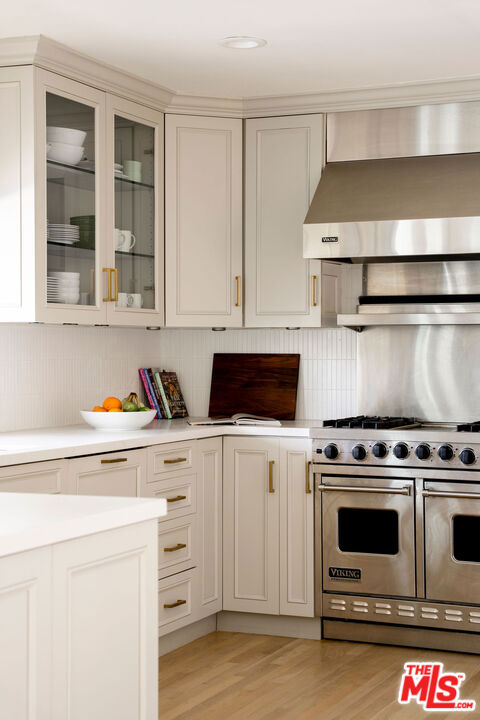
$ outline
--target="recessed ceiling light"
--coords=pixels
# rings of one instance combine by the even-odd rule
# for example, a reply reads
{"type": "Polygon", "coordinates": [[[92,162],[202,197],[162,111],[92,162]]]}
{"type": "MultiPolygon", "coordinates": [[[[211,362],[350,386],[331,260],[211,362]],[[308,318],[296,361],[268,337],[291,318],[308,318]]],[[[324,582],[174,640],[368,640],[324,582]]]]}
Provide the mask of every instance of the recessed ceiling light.
{"type": "Polygon", "coordinates": [[[229,48],[242,49],[251,49],[261,47],[267,44],[266,40],[260,38],[245,36],[231,36],[223,39],[220,43],[222,45],[229,48]]]}

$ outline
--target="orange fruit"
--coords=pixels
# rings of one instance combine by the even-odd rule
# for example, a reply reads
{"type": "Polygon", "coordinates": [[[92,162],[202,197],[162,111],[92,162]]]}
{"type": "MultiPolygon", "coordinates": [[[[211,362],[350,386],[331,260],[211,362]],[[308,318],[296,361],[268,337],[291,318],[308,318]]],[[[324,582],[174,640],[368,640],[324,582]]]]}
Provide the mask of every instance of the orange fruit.
{"type": "Polygon", "coordinates": [[[112,408],[108,411],[111,412],[122,412],[124,411],[120,408],[112,408]]]}
{"type": "Polygon", "coordinates": [[[121,400],[115,397],[108,397],[103,401],[103,406],[105,410],[109,411],[113,409],[117,409],[121,410],[123,409],[122,402],[121,400]]]}
{"type": "Polygon", "coordinates": [[[97,405],[93,407],[93,412],[106,412],[105,408],[97,405]]]}

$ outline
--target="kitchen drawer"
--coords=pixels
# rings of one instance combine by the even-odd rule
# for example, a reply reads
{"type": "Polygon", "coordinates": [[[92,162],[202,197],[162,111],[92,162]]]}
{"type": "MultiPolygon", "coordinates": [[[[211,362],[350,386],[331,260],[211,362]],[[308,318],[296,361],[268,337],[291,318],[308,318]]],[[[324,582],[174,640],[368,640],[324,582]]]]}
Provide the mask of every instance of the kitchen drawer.
{"type": "Polygon", "coordinates": [[[61,461],[47,462],[41,462],[15,466],[0,468],[0,492],[13,492],[18,493],[23,492],[55,494],[66,492],[67,461],[63,460],[61,461]]]}
{"type": "Polygon", "coordinates": [[[134,497],[139,495],[143,480],[146,475],[146,453],[144,449],[87,456],[71,459],[68,468],[68,476],[69,494],[88,495],[134,497]]]}
{"type": "Polygon", "coordinates": [[[158,544],[158,562],[159,578],[163,578],[170,575],[195,567],[198,563],[197,557],[198,553],[198,540],[196,536],[197,522],[196,517],[187,517],[184,519],[176,520],[159,523],[158,544]]]}
{"type": "Polygon", "coordinates": [[[148,471],[147,482],[153,482],[158,479],[158,475],[191,469],[193,466],[193,443],[188,444],[180,443],[171,443],[166,445],[151,447],[148,450],[148,471]]]}
{"type": "Polygon", "coordinates": [[[195,599],[197,576],[197,570],[187,570],[159,581],[158,586],[158,617],[159,635],[162,635],[194,622],[195,599]]]}
{"type": "Polygon", "coordinates": [[[164,498],[167,500],[167,514],[161,522],[192,514],[196,512],[196,474],[186,474],[179,477],[176,476],[165,481],[158,481],[153,483],[149,483],[143,488],[142,495],[147,497],[164,498]]]}

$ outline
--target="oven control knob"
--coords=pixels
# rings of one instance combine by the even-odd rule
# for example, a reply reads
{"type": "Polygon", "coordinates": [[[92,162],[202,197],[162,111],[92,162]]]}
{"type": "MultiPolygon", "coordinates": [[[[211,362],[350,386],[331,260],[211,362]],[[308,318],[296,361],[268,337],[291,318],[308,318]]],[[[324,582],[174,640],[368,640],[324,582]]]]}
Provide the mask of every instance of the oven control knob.
{"type": "Polygon", "coordinates": [[[431,453],[431,451],[430,446],[424,443],[418,445],[415,451],[415,453],[418,459],[422,460],[426,460],[430,457],[431,453]]]}
{"type": "Polygon", "coordinates": [[[404,459],[408,456],[409,452],[409,450],[407,444],[403,442],[401,442],[396,444],[393,450],[394,455],[398,459],[404,459]]]}
{"type": "Polygon", "coordinates": [[[375,443],[372,449],[373,455],[377,458],[385,458],[388,452],[386,444],[382,442],[378,442],[376,443],[375,443]]]}
{"type": "Polygon", "coordinates": [[[352,455],[355,460],[360,461],[364,460],[367,456],[367,452],[364,446],[362,445],[356,445],[352,450],[352,455]]]}
{"type": "Polygon", "coordinates": [[[337,458],[339,454],[339,452],[338,447],[334,444],[329,444],[324,448],[324,453],[327,458],[328,459],[333,460],[337,458]]]}
{"type": "Polygon", "coordinates": [[[464,448],[461,452],[459,457],[460,457],[461,462],[466,465],[470,465],[476,462],[476,458],[475,454],[473,450],[469,448],[464,448]]]}
{"type": "Polygon", "coordinates": [[[452,446],[447,444],[443,444],[445,445],[441,445],[438,449],[438,455],[440,459],[444,461],[448,461],[452,459],[454,455],[454,452],[452,446]]]}

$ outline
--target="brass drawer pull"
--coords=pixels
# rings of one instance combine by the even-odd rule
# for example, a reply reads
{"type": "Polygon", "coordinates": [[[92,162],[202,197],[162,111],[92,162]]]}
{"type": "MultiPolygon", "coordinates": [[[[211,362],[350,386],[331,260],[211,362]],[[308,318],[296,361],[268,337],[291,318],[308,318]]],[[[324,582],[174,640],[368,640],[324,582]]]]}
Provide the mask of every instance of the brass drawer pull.
{"type": "Polygon", "coordinates": [[[176,502],[187,499],[187,496],[183,495],[178,495],[178,496],[171,498],[167,498],[167,503],[171,503],[176,502]]]}
{"type": "Polygon", "coordinates": [[[311,463],[309,462],[310,461],[306,462],[306,471],[305,486],[305,490],[306,494],[311,494],[310,479],[310,467],[311,463]]]}
{"type": "Polygon", "coordinates": [[[172,552],[177,551],[181,549],[185,548],[188,546],[184,543],[177,543],[177,545],[172,547],[164,547],[164,552],[172,552]]]}
{"type": "Polygon", "coordinates": [[[164,459],[164,464],[175,464],[183,462],[187,462],[187,458],[181,457],[180,458],[168,459],[164,459]]]}
{"type": "Polygon", "coordinates": [[[274,493],[275,491],[273,480],[273,471],[274,461],[272,460],[273,461],[269,461],[269,493],[274,493]]]}
{"type": "Polygon", "coordinates": [[[311,297],[312,295],[311,303],[314,308],[318,305],[317,298],[317,275],[312,275],[311,278],[312,287],[311,288],[311,297]]]}
{"type": "Polygon", "coordinates": [[[174,608],[184,604],[188,601],[184,600],[177,600],[176,602],[172,603],[164,603],[163,607],[167,609],[174,608]]]}
{"type": "Polygon", "coordinates": [[[101,464],[109,464],[116,463],[127,462],[128,460],[128,458],[115,458],[113,459],[103,459],[101,460],[101,464]]]}

